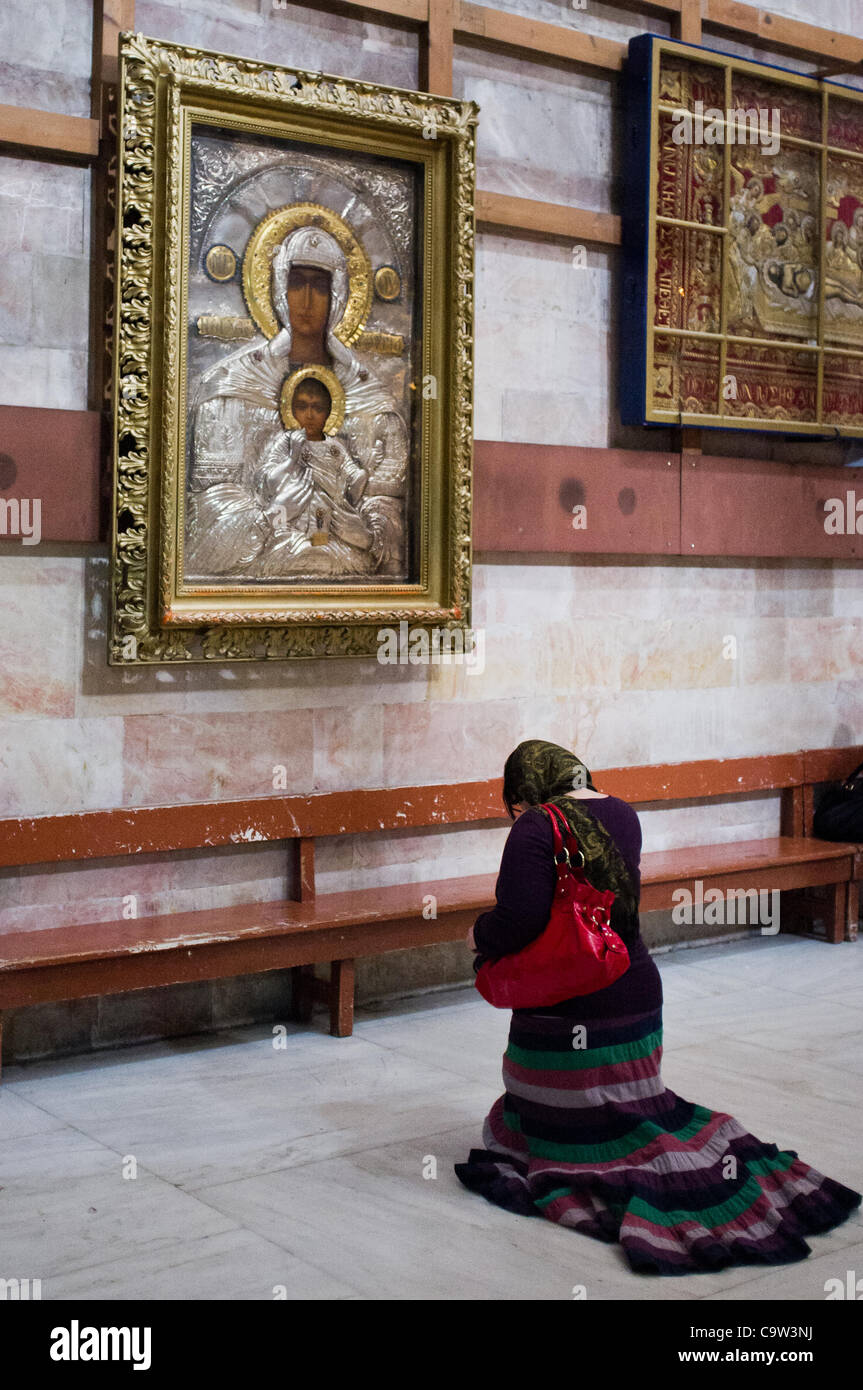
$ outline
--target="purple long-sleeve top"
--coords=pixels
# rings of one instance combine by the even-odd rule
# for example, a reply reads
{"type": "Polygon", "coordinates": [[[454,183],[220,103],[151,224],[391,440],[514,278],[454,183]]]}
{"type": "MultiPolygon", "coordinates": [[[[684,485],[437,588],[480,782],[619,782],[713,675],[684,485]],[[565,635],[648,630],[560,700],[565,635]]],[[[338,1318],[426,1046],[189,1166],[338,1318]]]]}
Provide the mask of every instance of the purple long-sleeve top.
{"type": "MultiPolygon", "coordinates": [[[[516,818],[505,844],[496,886],[496,906],[478,917],[474,927],[474,942],[481,957],[493,959],[519,951],[540,935],[548,922],[556,885],[551,822],[538,807],[531,807],[516,818]]],[[[629,804],[613,796],[601,798],[580,798],[580,805],[602,823],[614,840],[629,871],[638,894],[640,890],[641,827],[637,814],[629,804]]],[[[623,924],[617,916],[621,905],[616,901],[612,908],[611,923],[618,931],[623,924]]]]}

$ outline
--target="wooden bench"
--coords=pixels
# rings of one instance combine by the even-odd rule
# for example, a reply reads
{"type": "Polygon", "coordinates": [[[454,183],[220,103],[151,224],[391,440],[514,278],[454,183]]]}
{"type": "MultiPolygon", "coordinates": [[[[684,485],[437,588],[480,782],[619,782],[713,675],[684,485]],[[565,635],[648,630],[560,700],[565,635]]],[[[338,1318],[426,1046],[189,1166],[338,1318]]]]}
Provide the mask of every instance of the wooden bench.
{"type": "MultiPolygon", "coordinates": [[[[493,903],[496,873],[315,895],[315,841],[323,837],[506,821],[498,778],[484,782],[187,804],[0,821],[0,867],[77,862],[266,841],[287,841],[294,883],[292,899],[10,933],[0,936],[0,1031],[3,1011],[41,1003],[291,968],[294,1017],[308,1018],[316,1000],[329,1006],[331,1033],[348,1036],[353,1024],[354,962],[358,957],[463,938],[478,913],[493,903]],[[320,962],[331,965],[328,981],[311,972],[320,962]],[[435,898],[435,916],[423,915],[428,898],[435,898]]],[[[705,845],[644,854],[642,861],[642,912],[669,909],[679,888],[760,889],[819,889],[828,896],[828,939],[842,941],[855,908],[861,865],[858,847],[820,841],[805,833],[806,755],[796,754],[608,770],[594,774],[598,787],[640,806],[780,791],[782,798],[780,836],[755,841],[705,845]]]]}

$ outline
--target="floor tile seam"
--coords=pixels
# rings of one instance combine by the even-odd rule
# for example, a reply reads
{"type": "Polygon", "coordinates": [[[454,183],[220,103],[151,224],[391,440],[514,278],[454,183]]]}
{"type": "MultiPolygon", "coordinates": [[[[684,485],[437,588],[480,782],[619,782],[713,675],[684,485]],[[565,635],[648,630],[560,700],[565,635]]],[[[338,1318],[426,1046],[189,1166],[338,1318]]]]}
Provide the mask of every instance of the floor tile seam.
{"type": "MultiPolygon", "coordinates": [[[[369,1297],[351,1280],[340,1275],[336,1276],[329,1270],[319,1265],[305,1255],[289,1247],[271,1233],[266,1235],[241,1219],[238,1223],[238,1228],[253,1236],[265,1239],[277,1249],[289,1255],[299,1263],[307,1266],[323,1277],[340,1282],[354,1293],[364,1298],[369,1297]]],[[[202,1206],[220,1215],[224,1215],[220,1207],[194,1194],[202,1206]]],[[[215,1186],[224,1186],[230,1184],[219,1184],[215,1186]]]]}
{"type": "MultiPolygon", "coordinates": [[[[78,1134],[92,1142],[107,1152],[115,1155],[122,1162],[129,1152],[123,1153],[113,1144],[108,1143],[79,1125],[64,1121],[62,1127],[65,1131],[78,1134]]],[[[164,1186],[171,1187],[183,1196],[193,1195],[187,1190],[183,1188],[178,1182],[165,1177],[146,1165],[142,1165],[135,1157],[137,1177],[133,1181],[137,1181],[141,1174],[164,1186]]],[[[99,1180],[103,1175],[95,1173],[81,1175],[83,1180],[95,1179],[99,1180]]],[[[54,1131],[37,1131],[36,1134],[43,1133],[57,1133],[54,1131]]],[[[34,1136],[20,1136],[25,1139],[34,1136]]]]}
{"type": "MultiPolygon", "coordinates": [[[[183,1192],[194,1194],[233,1185],[238,1182],[245,1182],[259,1178],[271,1177],[279,1173],[286,1173],[315,1164],[327,1163],[368,1153],[373,1153],[389,1149],[395,1146],[412,1142],[410,1138],[391,1140],[383,1144],[364,1145],[360,1147],[334,1153],[325,1158],[318,1155],[264,1172],[249,1174],[226,1179],[220,1182],[204,1184],[197,1188],[180,1188],[183,1192]]],[[[468,1125],[464,1123],[437,1132],[433,1135],[420,1137],[435,1138],[462,1131],[468,1125]]]]}
{"type": "MultiPolygon", "coordinates": [[[[218,1209],[205,1202],[199,1202],[201,1207],[223,1218],[229,1223],[224,1229],[201,1235],[195,1238],[196,1242],[204,1242],[238,1232],[251,1235],[283,1254],[285,1249],[268,1236],[252,1230],[239,1221],[231,1218],[218,1209]]],[[[98,1268],[109,1270],[128,1261],[128,1256],[121,1256],[104,1264],[90,1264],[62,1270],[61,1275],[85,1273],[89,1270],[98,1268]]],[[[171,1269],[193,1264],[196,1257],[192,1257],[170,1265],[171,1269]]],[[[301,1263],[308,1265],[323,1274],[328,1273],[299,1256],[301,1263]]],[[[56,1274],[44,1277],[43,1284],[47,1284],[50,1279],[60,1277],[56,1274]]],[[[188,1247],[188,1242],[184,1240],[182,1247],[185,1251],[188,1247]]]]}

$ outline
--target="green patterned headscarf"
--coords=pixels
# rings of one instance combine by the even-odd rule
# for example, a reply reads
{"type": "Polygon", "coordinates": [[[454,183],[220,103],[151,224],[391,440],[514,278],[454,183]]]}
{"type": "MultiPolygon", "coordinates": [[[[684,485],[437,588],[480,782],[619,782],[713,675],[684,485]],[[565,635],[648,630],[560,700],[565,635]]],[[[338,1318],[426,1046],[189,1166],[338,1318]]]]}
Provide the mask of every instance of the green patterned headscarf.
{"type": "Polygon", "coordinates": [[[508,811],[517,803],[532,805],[550,802],[559,807],[576,838],[585,860],[585,875],[596,888],[614,891],[623,916],[630,918],[637,914],[637,900],[634,885],[621,855],[613,839],[603,825],[586,809],[585,801],[568,795],[573,789],[588,788],[596,791],[589,771],[577,756],[560,746],[543,740],[536,739],[523,742],[510,754],[505,763],[503,795],[508,811]]]}

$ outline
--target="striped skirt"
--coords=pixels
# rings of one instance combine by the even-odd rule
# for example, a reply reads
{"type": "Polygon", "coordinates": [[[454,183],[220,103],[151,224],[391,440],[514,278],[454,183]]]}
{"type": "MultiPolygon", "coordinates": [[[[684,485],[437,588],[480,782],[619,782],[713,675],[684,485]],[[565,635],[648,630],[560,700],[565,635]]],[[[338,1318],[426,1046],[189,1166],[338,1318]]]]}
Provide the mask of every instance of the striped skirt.
{"type": "Polygon", "coordinates": [[[514,1012],[502,1070],[506,1093],[496,1101],[484,1124],[483,1144],[454,1170],[464,1185],[514,1213],[541,1216],[605,1242],[619,1242],[633,1271],[670,1275],[748,1263],[784,1263],[803,1259],[811,1252],[804,1237],[826,1231],[843,1221],[861,1202],[861,1195],[818,1172],[790,1152],[759,1141],[730,1116],[684,1100],[663,1086],[661,1076],[662,1009],[579,1022],[576,1016],[514,1012]]]}

